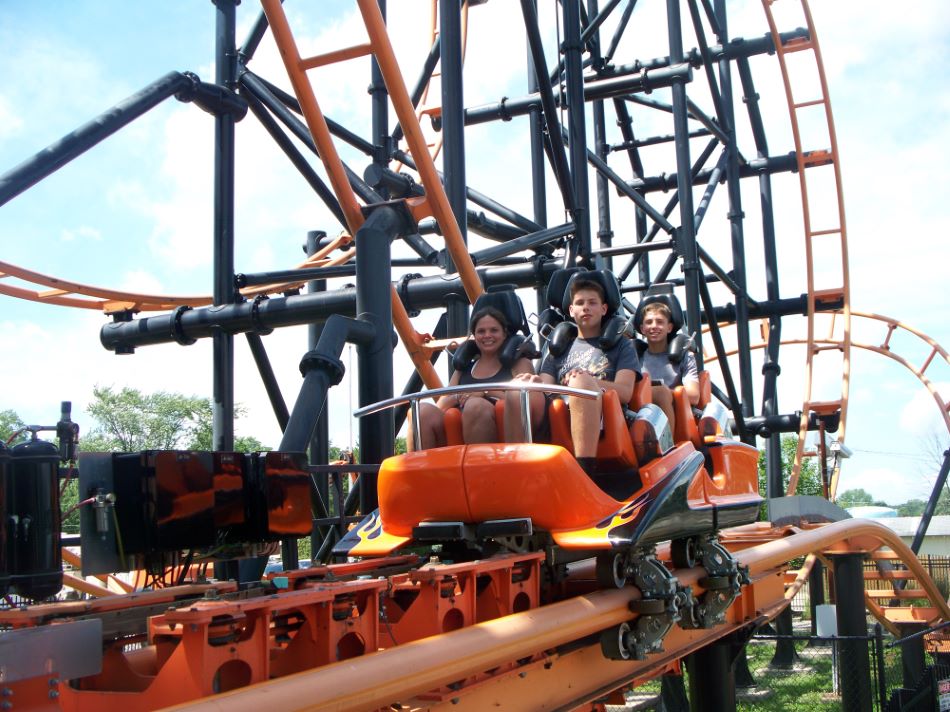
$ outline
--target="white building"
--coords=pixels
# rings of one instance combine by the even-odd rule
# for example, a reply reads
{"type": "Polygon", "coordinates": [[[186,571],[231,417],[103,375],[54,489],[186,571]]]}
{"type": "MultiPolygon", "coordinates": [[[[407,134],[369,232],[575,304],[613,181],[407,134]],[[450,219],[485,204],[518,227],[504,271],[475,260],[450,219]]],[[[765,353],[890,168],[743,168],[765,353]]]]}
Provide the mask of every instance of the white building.
{"type": "MultiPolygon", "coordinates": [[[[950,515],[933,516],[929,525],[918,555],[950,556],[950,515]]],[[[920,524],[920,517],[882,517],[879,522],[891,529],[900,536],[903,542],[910,546],[920,524]]]]}

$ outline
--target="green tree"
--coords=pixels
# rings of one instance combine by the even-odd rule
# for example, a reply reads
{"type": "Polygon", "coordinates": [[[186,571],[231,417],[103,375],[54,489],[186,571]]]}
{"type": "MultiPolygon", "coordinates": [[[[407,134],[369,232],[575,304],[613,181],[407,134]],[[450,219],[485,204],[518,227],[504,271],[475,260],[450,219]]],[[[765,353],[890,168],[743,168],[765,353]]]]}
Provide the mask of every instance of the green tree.
{"type": "MultiPolygon", "coordinates": [[[[133,452],[148,449],[168,450],[179,449],[213,450],[211,399],[160,391],[149,395],[129,386],[116,391],[109,387],[95,386],[93,392],[93,400],[87,410],[97,424],[80,442],[83,450],[133,452]]],[[[255,437],[235,437],[235,451],[247,452],[267,450],[255,437]]],[[[239,406],[235,408],[235,416],[243,415],[245,410],[239,406]]]]}
{"type": "MultiPolygon", "coordinates": [[[[821,496],[823,492],[821,477],[817,462],[813,457],[803,459],[796,491],[797,495],[816,495],[821,496]]],[[[780,446],[782,463],[783,493],[787,487],[789,483],[797,447],[797,436],[786,434],[781,437],[780,446]]],[[[758,471],[760,493],[765,496],[766,490],[766,457],[763,449],[760,456],[758,464],[759,472],[758,471]]]]}
{"type": "MultiPolygon", "coordinates": [[[[0,412],[0,437],[5,445],[8,439],[24,427],[26,425],[13,410],[7,409],[0,412]]],[[[11,442],[10,445],[17,444],[25,440],[29,437],[29,433],[23,433],[11,442]]]]}
{"type": "Polygon", "coordinates": [[[855,489],[850,489],[843,492],[836,497],[836,502],[840,507],[844,508],[860,506],[870,506],[875,503],[872,495],[863,489],[859,488],[855,489]]]}
{"type": "Polygon", "coordinates": [[[925,509],[927,502],[921,499],[913,499],[897,506],[898,515],[902,517],[914,517],[921,516],[925,509]]]}

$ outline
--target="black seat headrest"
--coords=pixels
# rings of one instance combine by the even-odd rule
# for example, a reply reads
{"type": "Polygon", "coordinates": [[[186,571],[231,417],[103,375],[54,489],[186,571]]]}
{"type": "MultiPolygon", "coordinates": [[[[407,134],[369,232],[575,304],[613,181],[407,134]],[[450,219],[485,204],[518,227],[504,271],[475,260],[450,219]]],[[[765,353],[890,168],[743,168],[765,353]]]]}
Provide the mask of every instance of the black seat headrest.
{"type": "Polygon", "coordinates": [[[582,267],[572,267],[559,269],[552,273],[547,285],[546,298],[549,306],[554,309],[566,315],[567,311],[562,309],[564,296],[567,292],[567,287],[568,283],[573,276],[580,272],[586,272],[586,269],[582,267]]]}
{"type": "Polygon", "coordinates": [[[568,314],[570,304],[572,300],[571,295],[571,288],[576,282],[581,280],[590,281],[600,285],[604,293],[605,302],[608,308],[605,316],[605,320],[616,314],[621,309],[622,301],[619,284],[613,273],[607,270],[594,270],[574,273],[567,282],[562,297],[561,308],[564,314],[568,314]]]}
{"type": "Polygon", "coordinates": [[[673,285],[667,282],[663,283],[656,283],[651,286],[639,304],[634,315],[634,326],[638,332],[641,331],[643,310],[648,305],[654,303],[663,303],[670,311],[673,328],[668,337],[669,342],[682,328],[684,324],[683,312],[680,304],[673,292],[673,285]]]}
{"type": "Polygon", "coordinates": [[[472,308],[473,315],[485,307],[493,307],[503,314],[508,322],[509,336],[520,331],[526,336],[530,336],[530,329],[522,302],[515,292],[513,286],[503,285],[486,292],[477,298],[472,308]]]}

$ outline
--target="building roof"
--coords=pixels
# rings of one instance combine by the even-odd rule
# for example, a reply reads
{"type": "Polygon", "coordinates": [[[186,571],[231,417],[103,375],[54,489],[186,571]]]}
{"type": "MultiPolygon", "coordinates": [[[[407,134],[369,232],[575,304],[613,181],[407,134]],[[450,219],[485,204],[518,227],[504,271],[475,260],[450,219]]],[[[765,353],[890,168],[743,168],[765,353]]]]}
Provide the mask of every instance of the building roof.
{"type": "MultiPolygon", "coordinates": [[[[920,523],[920,517],[889,517],[891,518],[881,518],[880,523],[895,531],[899,536],[906,537],[912,537],[915,535],[920,523]]],[[[950,515],[939,515],[932,518],[927,530],[926,537],[946,536],[950,536],[950,515]]]]}
{"type": "Polygon", "coordinates": [[[853,518],[892,518],[898,516],[897,510],[891,507],[875,506],[857,506],[845,508],[846,510],[853,518]]]}

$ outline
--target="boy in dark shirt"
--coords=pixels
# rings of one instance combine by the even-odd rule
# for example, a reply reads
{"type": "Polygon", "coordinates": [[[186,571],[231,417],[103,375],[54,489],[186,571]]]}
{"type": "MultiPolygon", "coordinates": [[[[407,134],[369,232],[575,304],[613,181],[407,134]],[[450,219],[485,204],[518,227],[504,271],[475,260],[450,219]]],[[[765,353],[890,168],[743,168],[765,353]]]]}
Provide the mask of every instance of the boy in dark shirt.
{"type": "MultiPolygon", "coordinates": [[[[638,377],[639,361],[633,343],[624,337],[606,352],[601,348],[600,341],[602,321],[608,310],[603,287],[593,280],[576,279],[572,282],[569,315],[578,326],[578,336],[567,351],[559,356],[547,355],[542,363],[539,375],[524,374],[514,379],[562,385],[603,392],[609,389],[617,391],[621,403],[628,403],[638,377]]],[[[579,463],[589,472],[594,469],[602,411],[602,399],[590,399],[569,397],[569,404],[574,454],[579,463]]],[[[508,394],[505,411],[506,434],[510,443],[520,440],[521,409],[517,392],[508,394]]],[[[531,393],[532,421],[539,422],[543,414],[544,400],[539,393],[531,393]]]]}

